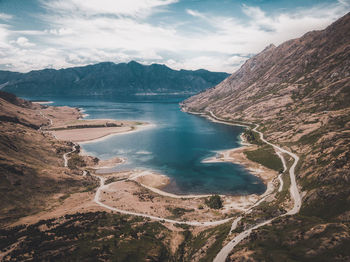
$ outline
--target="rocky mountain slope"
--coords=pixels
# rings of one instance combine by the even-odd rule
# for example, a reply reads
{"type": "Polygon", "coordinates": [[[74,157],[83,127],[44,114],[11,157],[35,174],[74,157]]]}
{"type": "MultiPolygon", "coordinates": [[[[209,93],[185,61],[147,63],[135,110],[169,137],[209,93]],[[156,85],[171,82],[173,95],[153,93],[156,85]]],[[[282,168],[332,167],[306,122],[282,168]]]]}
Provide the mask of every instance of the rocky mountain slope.
{"type": "Polygon", "coordinates": [[[229,261],[349,261],[350,255],[346,248],[350,243],[350,91],[350,13],[323,30],[310,32],[299,38],[288,41],[277,47],[270,45],[259,54],[248,60],[240,69],[218,85],[184,101],[182,107],[187,111],[210,113],[227,120],[237,120],[253,122],[259,124],[267,139],[287,148],[300,156],[300,162],[296,171],[298,185],[303,197],[302,209],[298,215],[278,219],[271,225],[257,230],[232,251],[229,261]]]}
{"type": "Polygon", "coordinates": [[[0,71],[0,87],[4,91],[10,92],[22,96],[76,96],[115,95],[154,94],[192,94],[213,86],[219,83],[229,75],[225,73],[219,73],[202,70],[191,71],[187,70],[173,70],[164,65],[154,64],[148,66],[133,62],[116,64],[109,62],[101,63],[93,65],[58,70],[48,69],[33,71],[26,73],[20,73],[4,71],[0,71]]]}
{"type": "Polygon", "coordinates": [[[18,98],[11,94],[0,91],[0,196],[1,200],[0,205],[0,229],[4,224],[8,224],[21,217],[41,211],[59,200],[62,196],[78,190],[82,190],[89,185],[91,181],[81,179],[81,175],[73,172],[63,166],[62,154],[71,150],[71,146],[64,142],[59,142],[49,135],[39,131],[40,126],[47,125],[49,120],[40,115],[40,112],[44,107],[18,98]]]}

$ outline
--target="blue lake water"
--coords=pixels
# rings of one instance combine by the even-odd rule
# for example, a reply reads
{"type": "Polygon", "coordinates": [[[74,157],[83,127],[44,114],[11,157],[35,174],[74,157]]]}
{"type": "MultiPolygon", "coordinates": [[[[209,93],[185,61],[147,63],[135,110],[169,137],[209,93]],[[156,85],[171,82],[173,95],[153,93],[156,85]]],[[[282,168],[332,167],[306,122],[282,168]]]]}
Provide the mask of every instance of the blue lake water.
{"type": "Polygon", "coordinates": [[[180,111],[178,103],[183,97],[136,97],[115,99],[109,98],[68,99],[56,98],[44,98],[55,101],[54,105],[65,105],[83,108],[89,114],[88,119],[104,118],[145,121],[153,123],[156,127],[133,133],[113,136],[102,141],[85,144],[81,147],[90,154],[103,159],[119,156],[127,159],[126,163],[112,170],[139,169],[152,170],[171,177],[171,184],[162,190],[179,194],[210,194],[214,193],[236,195],[240,194],[263,193],[266,188],[262,181],[249,173],[241,166],[229,163],[201,163],[203,159],[215,155],[215,151],[239,147],[239,136],[243,129],[239,127],[231,126],[212,122],[202,117],[189,114],[180,111]]]}

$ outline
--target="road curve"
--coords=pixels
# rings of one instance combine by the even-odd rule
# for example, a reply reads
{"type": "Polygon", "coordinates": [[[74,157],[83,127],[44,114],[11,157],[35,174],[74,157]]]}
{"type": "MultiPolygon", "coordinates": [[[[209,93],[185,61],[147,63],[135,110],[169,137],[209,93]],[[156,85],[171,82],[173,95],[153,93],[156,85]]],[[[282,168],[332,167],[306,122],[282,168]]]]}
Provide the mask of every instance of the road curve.
{"type": "MultiPolygon", "coordinates": [[[[262,133],[256,129],[260,126],[256,124],[256,127],[252,130],[259,134],[261,140],[267,144],[271,145],[276,151],[278,155],[281,159],[284,167],[284,172],[286,169],[286,165],[284,157],[281,153],[285,153],[291,156],[294,160],[294,162],[289,170],[290,177],[291,181],[290,192],[294,203],[293,208],[286,213],[282,215],[265,221],[258,224],[253,227],[242,232],[232,239],[229,243],[224,246],[216,256],[212,262],[225,262],[227,257],[234,247],[251,234],[252,231],[258,228],[268,224],[278,217],[289,215],[293,215],[299,212],[301,205],[301,197],[299,191],[297,187],[295,175],[295,168],[300,158],[295,154],[265,140],[262,133]]],[[[209,111],[210,115],[215,119],[222,123],[233,124],[226,121],[215,116],[212,111],[209,111]]],[[[242,216],[235,219],[231,227],[231,231],[237,227],[237,223],[241,220],[242,216]]]]}
{"type": "MultiPolygon", "coordinates": [[[[53,124],[53,120],[42,113],[42,111],[39,111],[39,113],[43,118],[48,119],[50,123],[49,126],[52,126],[53,124]]],[[[40,128],[41,130],[41,127],[40,128]]]]}
{"type": "MultiPolygon", "coordinates": [[[[39,111],[40,115],[44,118],[49,120],[50,124],[47,126],[49,127],[53,125],[53,120],[42,113],[42,111],[39,111]]],[[[53,136],[56,140],[58,140],[57,136],[52,132],[47,131],[43,131],[42,128],[44,126],[40,126],[39,131],[41,131],[43,133],[47,132],[53,136]]]]}
{"type": "Polygon", "coordinates": [[[67,156],[72,153],[76,151],[77,147],[78,146],[74,145],[72,150],[71,151],[64,154],[63,155],[64,163],[64,167],[68,167],[68,160],[67,156]]]}
{"type": "Polygon", "coordinates": [[[282,174],[286,171],[287,171],[286,161],[285,160],[281,152],[280,151],[276,151],[276,153],[280,158],[282,162],[283,166],[283,171],[278,175],[279,183],[279,187],[278,192],[281,192],[283,188],[283,183],[284,183],[282,178],[282,174]]]}
{"type": "Polygon", "coordinates": [[[263,135],[260,131],[256,131],[259,126],[260,125],[256,125],[256,127],[252,130],[256,132],[260,135],[260,139],[267,144],[271,145],[272,146],[277,150],[283,153],[285,153],[291,156],[294,160],[294,162],[289,170],[289,171],[291,182],[290,192],[292,197],[294,201],[294,205],[292,209],[285,214],[283,215],[293,215],[299,212],[299,211],[301,207],[301,196],[297,187],[296,179],[295,174],[295,168],[298,163],[299,159],[299,157],[295,154],[280,147],[271,143],[264,139],[263,135]]]}
{"type": "Polygon", "coordinates": [[[233,219],[234,218],[229,218],[221,220],[213,221],[200,222],[196,221],[180,221],[169,219],[154,216],[136,212],[128,211],[112,207],[105,204],[100,200],[100,196],[103,189],[106,187],[105,182],[105,178],[102,177],[97,175],[91,175],[93,174],[90,175],[100,180],[100,185],[96,191],[95,197],[94,198],[94,202],[98,204],[100,206],[105,208],[122,214],[131,215],[147,218],[158,221],[160,221],[172,223],[183,224],[193,226],[215,226],[226,223],[233,219]]]}

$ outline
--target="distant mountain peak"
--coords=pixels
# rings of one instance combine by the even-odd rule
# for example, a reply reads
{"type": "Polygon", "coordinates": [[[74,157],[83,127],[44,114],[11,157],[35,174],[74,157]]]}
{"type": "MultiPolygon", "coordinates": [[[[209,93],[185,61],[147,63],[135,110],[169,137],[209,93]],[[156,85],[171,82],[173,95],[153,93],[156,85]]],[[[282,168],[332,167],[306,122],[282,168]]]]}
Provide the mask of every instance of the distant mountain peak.
{"type": "Polygon", "coordinates": [[[271,43],[271,44],[266,47],[265,48],[262,52],[268,51],[269,50],[274,49],[277,47],[275,45],[271,43]]]}
{"type": "Polygon", "coordinates": [[[139,65],[137,66],[141,65],[142,65],[142,64],[133,60],[130,61],[126,64],[131,65],[139,65]]]}
{"type": "Polygon", "coordinates": [[[57,70],[38,70],[23,74],[4,71],[0,71],[0,86],[5,91],[11,92],[17,95],[26,96],[66,96],[113,95],[131,95],[143,93],[162,94],[193,94],[216,85],[228,76],[226,73],[203,71],[174,70],[162,64],[143,65],[135,61],[117,64],[110,62],[103,62],[98,64],[57,70]]]}

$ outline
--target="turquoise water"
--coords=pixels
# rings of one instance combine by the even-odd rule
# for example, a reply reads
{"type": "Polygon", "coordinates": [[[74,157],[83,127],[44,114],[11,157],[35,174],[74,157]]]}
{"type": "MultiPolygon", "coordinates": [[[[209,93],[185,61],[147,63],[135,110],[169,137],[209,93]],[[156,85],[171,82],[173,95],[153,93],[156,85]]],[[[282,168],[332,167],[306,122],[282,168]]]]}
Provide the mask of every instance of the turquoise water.
{"type": "Polygon", "coordinates": [[[136,97],[132,98],[108,99],[73,99],[45,98],[55,101],[54,105],[68,105],[82,108],[90,115],[86,119],[105,118],[147,121],[153,123],[156,127],[133,133],[113,136],[102,141],[85,144],[81,147],[90,154],[103,159],[119,156],[127,159],[126,163],[112,170],[142,169],[152,170],[171,177],[171,184],[164,189],[165,191],[180,194],[210,194],[214,193],[235,195],[240,194],[263,193],[266,188],[260,179],[250,174],[241,166],[229,163],[201,163],[203,159],[215,155],[215,151],[239,147],[239,136],[243,129],[239,127],[229,126],[212,122],[202,117],[189,114],[180,111],[178,103],[183,97],[172,98],[160,97],[136,97]]]}

